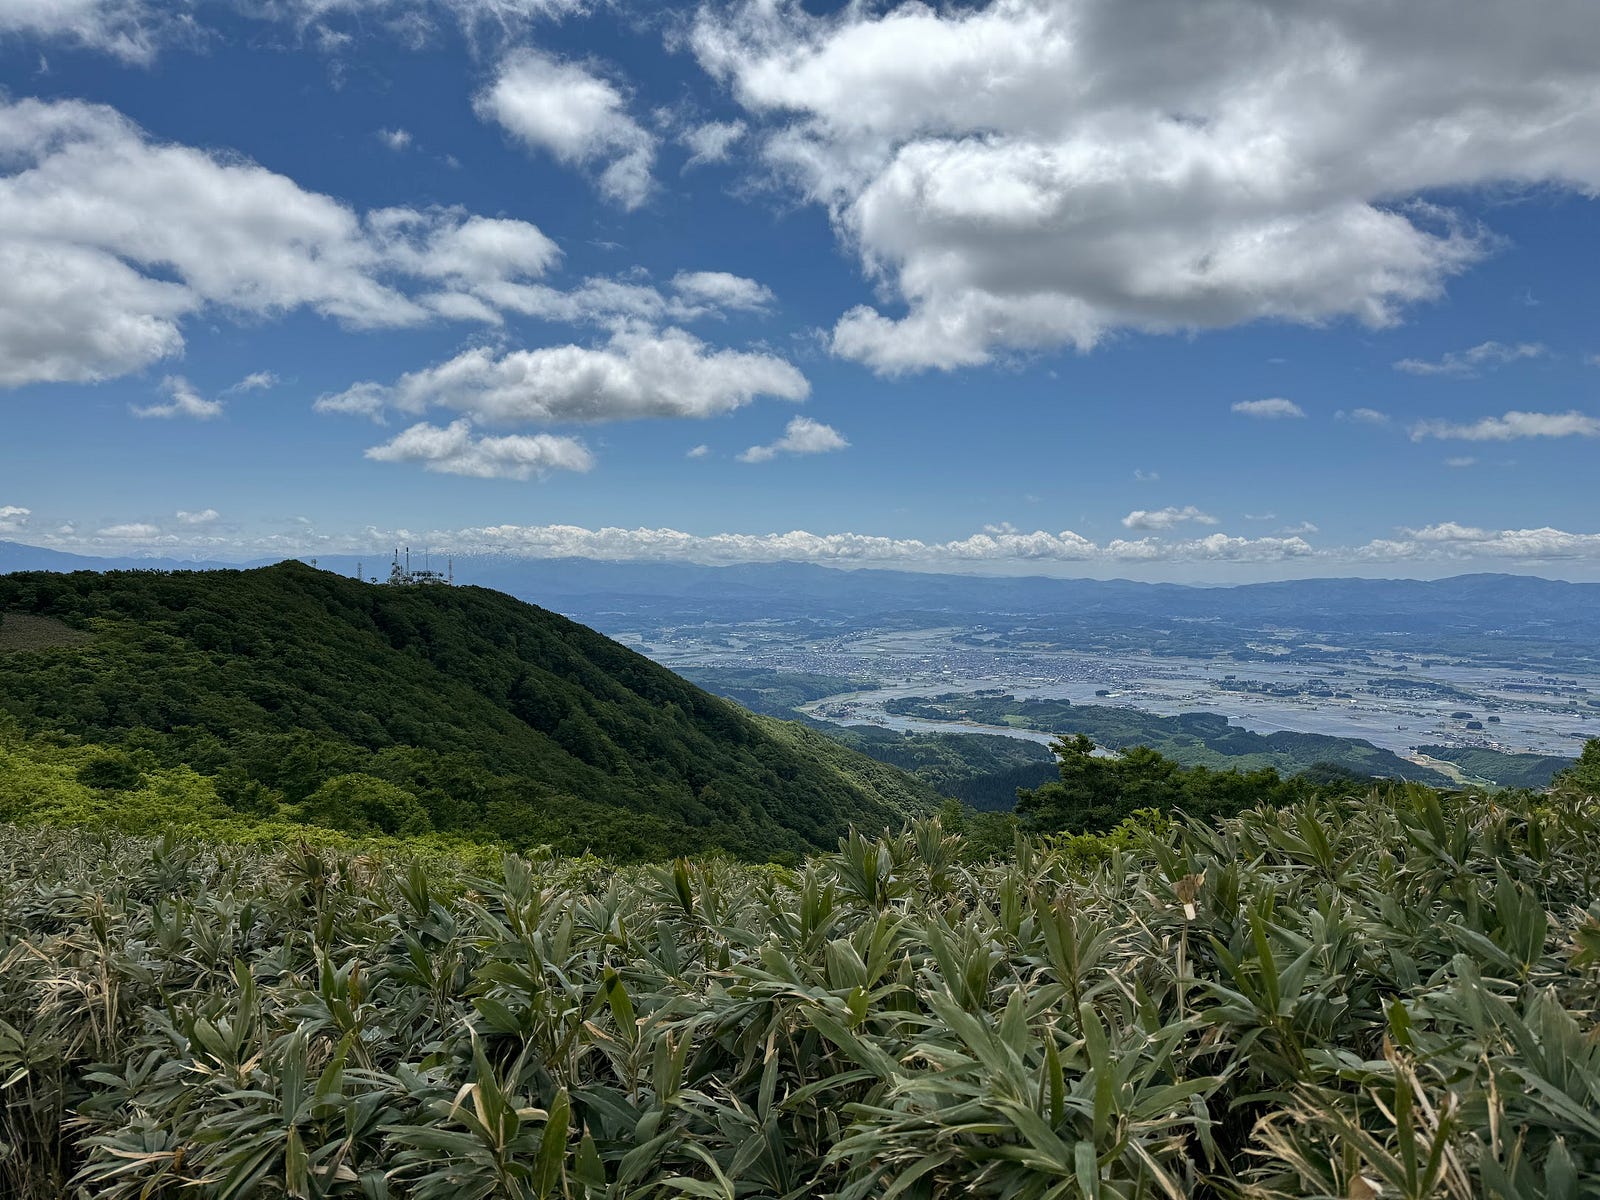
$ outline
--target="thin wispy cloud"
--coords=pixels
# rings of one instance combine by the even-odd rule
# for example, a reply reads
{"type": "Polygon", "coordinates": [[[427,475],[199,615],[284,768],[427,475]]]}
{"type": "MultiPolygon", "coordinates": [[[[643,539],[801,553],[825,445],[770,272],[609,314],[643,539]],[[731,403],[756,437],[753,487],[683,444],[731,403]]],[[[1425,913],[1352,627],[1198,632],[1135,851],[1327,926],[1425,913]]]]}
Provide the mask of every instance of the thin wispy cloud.
{"type": "Polygon", "coordinates": [[[277,386],[281,381],[275,373],[269,370],[261,370],[250,374],[224,390],[224,394],[236,394],[268,390],[277,386]]]}
{"type": "Polygon", "coordinates": [[[1549,354],[1548,348],[1540,343],[1521,343],[1509,344],[1496,341],[1486,341],[1463,351],[1447,353],[1435,360],[1407,358],[1396,361],[1393,365],[1396,370],[1419,376],[1438,376],[1473,377],[1491,369],[1522,360],[1543,358],[1549,354]]]}
{"type": "Polygon", "coordinates": [[[168,398],[163,402],[142,406],[131,406],[131,410],[136,417],[154,419],[188,418],[198,420],[210,420],[220,416],[225,409],[221,402],[202,397],[187,380],[180,376],[168,376],[162,380],[161,388],[168,398]]]}
{"type": "Polygon", "coordinates": [[[1392,422],[1389,415],[1379,410],[1365,407],[1360,407],[1346,412],[1342,410],[1335,414],[1337,419],[1344,419],[1356,423],[1377,426],[1387,426],[1392,422]]]}
{"type": "Polygon", "coordinates": [[[1466,422],[1437,419],[1418,422],[1411,429],[1412,441],[1430,440],[1503,441],[1538,438],[1600,437],[1600,419],[1575,410],[1562,413],[1548,413],[1513,411],[1497,417],[1492,416],[1466,422]]]}
{"type": "Polygon", "coordinates": [[[681,143],[690,150],[690,155],[685,164],[685,169],[727,161],[731,157],[734,147],[746,136],[747,126],[742,120],[721,122],[708,122],[686,130],[680,136],[681,143]]]}
{"type": "Polygon", "coordinates": [[[1219,523],[1216,518],[1190,504],[1181,508],[1171,506],[1157,510],[1134,510],[1122,518],[1121,524],[1128,529],[1162,531],[1171,529],[1181,524],[1192,523],[1204,525],[1215,525],[1219,523]]]}
{"type": "Polygon", "coordinates": [[[1259,419],[1275,420],[1288,419],[1302,419],[1306,417],[1305,411],[1296,403],[1288,399],[1276,397],[1235,402],[1230,409],[1236,414],[1259,419]]]}

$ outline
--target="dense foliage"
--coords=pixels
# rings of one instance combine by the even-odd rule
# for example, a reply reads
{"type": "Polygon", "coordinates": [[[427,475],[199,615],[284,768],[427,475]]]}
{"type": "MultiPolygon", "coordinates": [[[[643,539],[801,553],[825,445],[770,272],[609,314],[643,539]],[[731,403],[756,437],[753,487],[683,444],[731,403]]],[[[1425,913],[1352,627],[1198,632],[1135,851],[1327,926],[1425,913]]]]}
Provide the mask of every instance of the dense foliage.
{"type": "Polygon", "coordinates": [[[1102,754],[1089,738],[1081,734],[1054,742],[1058,778],[1019,793],[1015,812],[1031,832],[1104,832],[1138,810],[1181,811],[1197,817],[1225,817],[1259,805],[1283,806],[1308,799],[1326,789],[1335,794],[1348,793],[1354,785],[1371,783],[1331,767],[1286,779],[1269,767],[1249,772],[1183,766],[1146,747],[1131,747],[1114,756],[1102,754]]]}
{"type": "MultiPolygon", "coordinates": [[[[595,846],[618,858],[648,858],[721,847],[747,857],[790,859],[831,842],[852,822],[893,823],[938,804],[934,791],[820,738],[744,712],[581,625],[483,588],[379,588],[293,563],[256,571],[74,573],[0,575],[0,627],[28,630],[4,652],[0,704],[31,737],[64,735],[131,761],[124,778],[183,768],[206,779],[213,795],[245,818],[312,821],[357,833],[410,834],[427,831],[501,839],[519,847],[550,844],[576,853],[595,846]],[[76,635],[40,638],[43,629],[76,635]]],[[[109,775],[84,783],[102,790],[122,790],[109,775]]]]}
{"type": "Polygon", "coordinates": [[[0,861],[0,1191],[19,1200],[265,1197],[1074,1197],[1600,1197],[1600,1045],[1588,1032],[1600,993],[1600,803],[1579,793],[1448,796],[1408,785],[1346,802],[1321,800],[1210,823],[1135,822],[1107,838],[1023,843],[1014,862],[964,868],[956,842],[932,820],[896,836],[851,838],[797,872],[714,861],[617,870],[595,860],[508,860],[489,878],[410,868],[400,859],[312,850],[275,851],[36,829],[6,829],[0,861]]]}
{"type": "Polygon", "coordinates": [[[1589,739],[1585,744],[1579,758],[1556,779],[1556,784],[1561,787],[1600,796],[1600,739],[1589,739]]]}

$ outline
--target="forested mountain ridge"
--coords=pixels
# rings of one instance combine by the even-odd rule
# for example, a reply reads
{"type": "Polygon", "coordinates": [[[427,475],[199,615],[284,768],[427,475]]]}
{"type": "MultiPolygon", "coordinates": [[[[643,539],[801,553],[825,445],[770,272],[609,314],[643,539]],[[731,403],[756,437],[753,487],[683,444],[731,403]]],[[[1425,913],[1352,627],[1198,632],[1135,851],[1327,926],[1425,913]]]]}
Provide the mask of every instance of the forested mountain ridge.
{"type": "Polygon", "coordinates": [[[806,739],[698,689],[652,661],[564,617],[486,589],[376,586],[288,562],[251,571],[22,573],[0,576],[0,613],[44,619],[82,636],[4,653],[0,705],[30,735],[55,733],[110,747],[136,770],[184,764],[217,781],[217,792],[244,814],[302,819],[365,833],[457,832],[581,850],[593,844],[618,857],[644,857],[720,848],[751,857],[796,854],[831,843],[850,825],[891,826],[937,802],[930,788],[840,747],[820,757],[806,739]]]}

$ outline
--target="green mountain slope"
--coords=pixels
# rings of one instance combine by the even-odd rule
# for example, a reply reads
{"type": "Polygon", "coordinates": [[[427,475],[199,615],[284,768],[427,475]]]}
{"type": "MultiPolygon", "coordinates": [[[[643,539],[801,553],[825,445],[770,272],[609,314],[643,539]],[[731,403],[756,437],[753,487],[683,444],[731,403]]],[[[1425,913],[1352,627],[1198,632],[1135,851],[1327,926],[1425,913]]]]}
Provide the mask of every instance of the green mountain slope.
{"type": "Polygon", "coordinates": [[[92,637],[0,652],[0,705],[31,735],[50,730],[114,747],[134,770],[186,764],[216,780],[217,792],[245,815],[302,819],[363,832],[452,831],[636,858],[718,848],[762,859],[829,845],[851,822],[875,828],[928,808],[937,800],[923,784],[859,755],[778,723],[765,721],[699,689],[632,651],[563,617],[482,588],[378,588],[291,562],[253,571],[16,574],[0,577],[0,613],[44,617],[92,637]]]}

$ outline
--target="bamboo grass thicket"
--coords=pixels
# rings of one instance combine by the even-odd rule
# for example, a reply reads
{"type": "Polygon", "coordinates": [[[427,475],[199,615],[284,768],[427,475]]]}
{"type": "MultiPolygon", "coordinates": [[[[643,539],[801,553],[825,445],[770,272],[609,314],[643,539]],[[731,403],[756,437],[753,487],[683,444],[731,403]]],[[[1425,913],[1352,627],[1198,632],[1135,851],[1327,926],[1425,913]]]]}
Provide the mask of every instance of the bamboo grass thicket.
{"type": "Polygon", "coordinates": [[[79,830],[5,828],[0,892],[0,1193],[23,1200],[65,1197],[770,1198],[967,1197],[1600,1197],[1600,802],[1576,792],[1449,796],[1413,785],[1205,823],[1159,824],[1097,857],[1078,839],[1019,841],[1012,860],[972,867],[935,820],[877,838],[858,834],[795,871],[715,860],[619,869],[594,859],[507,859],[493,879],[346,851],[143,840],[79,830]]]}

